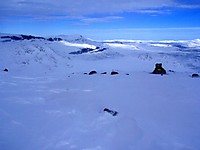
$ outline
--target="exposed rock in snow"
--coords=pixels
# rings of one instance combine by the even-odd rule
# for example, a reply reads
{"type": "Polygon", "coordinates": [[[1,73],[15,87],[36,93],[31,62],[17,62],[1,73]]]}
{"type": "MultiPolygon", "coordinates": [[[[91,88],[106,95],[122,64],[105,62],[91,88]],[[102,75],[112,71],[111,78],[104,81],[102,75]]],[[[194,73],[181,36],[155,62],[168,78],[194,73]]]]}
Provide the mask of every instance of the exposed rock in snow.
{"type": "Polygon", "coordinates": [[[195,73],[193,74],[192,75],[193,78],[200,77],[199,74],[195,73]]]}
{"type": "Polygon", "coordinates": [[[112,70],[111,75],[115,75],[119,74],[117,71],[113,71],[112,70]]]}
{"type": "Polygon", "coordinates": [[[97,72],[95,71],[91,71],[90,70],[89,75],[97,74],[97,72]]]}
{"type": "Polygon", "coordinates": [[[109,113],[113,116],[115,116],[119,113],[117,111],[111,110],[107,108],[104,108],[104,112],[108,112],[109,113]]]}
{"type": "Polygon", "coordinates": [[[8,69],[6,68],[2,71],[8,72],[8,69]]]}
{"type": "Polygon", "coordinates": [[[162,63],[156,63],[155,66],[155,68],[153,72],[151,73],[156,74],[162,74],[160,75],[166,74],[166,70],[162,67],[162,63]]]}

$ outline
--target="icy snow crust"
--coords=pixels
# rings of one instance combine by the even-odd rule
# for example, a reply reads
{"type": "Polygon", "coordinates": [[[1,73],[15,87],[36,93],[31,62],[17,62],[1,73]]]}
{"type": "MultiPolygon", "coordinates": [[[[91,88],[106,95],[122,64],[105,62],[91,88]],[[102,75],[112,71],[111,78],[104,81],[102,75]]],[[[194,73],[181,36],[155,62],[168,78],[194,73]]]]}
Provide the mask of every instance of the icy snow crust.
{"type": "MultiPolygon", "coordinates": [[[[192,78],[191,73],[200,73],[200,40],[184,41],[108,41],[99,42],[88,40],[81,36],[77,35],[75,36],[61,36],[51,37],[57,39],[59,38],[63,40],[48,41],[47,38],[41,39],[17,40],[0,38],[0,69],[0,149],[5,150],[107,150],[200,150],[200,145],[199,141],[200,137],[200,99],[199,101],[200,78],[192,78]],[[156,62],[162,62],[164,67],[167,71],[167,75],[162,76],[150,74],[153,70],[156,62]],[[70,52],[82,51],[82,48],[92,48],[88,52],[77,55],[70,52]],[[104,111],[104,107],[118,112],[116,117],[104,111]],[[88,73],[94,69],[98,74],[88,75],[88,73]],[[110,75],[110,71],[118,71],[118,75],[110,75]],[[104,49],[102,52],[96,49],[104,49]],[[7,68],[8,72],[2,71],[7,68]],[[100,74],[104,72],[108,74],[100,74]]],[[[13,36],[4,34],[3,36],[13,36]]]]}

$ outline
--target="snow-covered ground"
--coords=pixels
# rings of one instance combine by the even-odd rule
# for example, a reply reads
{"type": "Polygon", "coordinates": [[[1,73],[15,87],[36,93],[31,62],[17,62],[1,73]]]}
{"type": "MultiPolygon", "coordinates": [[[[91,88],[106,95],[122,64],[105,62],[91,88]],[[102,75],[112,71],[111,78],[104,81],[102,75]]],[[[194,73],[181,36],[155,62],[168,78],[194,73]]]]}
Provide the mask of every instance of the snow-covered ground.
{"type": "Polygon", "coordinates": [[[5,150],[108,150],[200,150],[200,145],[199,141],[200,137],[200,99],[199,101],[200,78],[191,78],[192,73],[200,73],[200,40],[184,41],[138,41],[114,40],[98,42],[90,40],[78,35],[72,36],[59,36],[44,38],[22,37],[19,35],[11,35],[1,34],[0,43],[0,131],[0,149],[5,150]],[[154,64],[160,61],[166,70],[168,75],[156,75],[150,74],[154,69],[154,64]],[[104,111],[104,108],[119,112],[116,116],[104,111]],[[91,75],[87,74],[94,69],[98,74],[91,75]],[[119,75],[110,75],[111,71],[118,71],[119,75]],[[6,67],[8,71],[3,71],[6,67]]]}

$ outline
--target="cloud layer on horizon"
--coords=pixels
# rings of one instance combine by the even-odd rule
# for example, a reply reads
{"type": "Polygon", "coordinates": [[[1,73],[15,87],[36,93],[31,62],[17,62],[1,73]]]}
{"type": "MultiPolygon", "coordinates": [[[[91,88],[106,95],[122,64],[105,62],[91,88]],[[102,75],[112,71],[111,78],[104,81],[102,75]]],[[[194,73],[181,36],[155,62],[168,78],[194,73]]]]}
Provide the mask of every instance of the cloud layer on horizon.
{"type": "MultiPolygon", "coordinates": [[[[152,1],[146,0],[98,0],[100,1],[94,0],[61,0],[57,1],[53,0],[7,0],[2,2],[1,1],[0,10],[0,19],[1,19],[13,16],[24,16],[26,20],[26,18],[31,18],[37,20],[65,19],[76,18],[82,18],[88,15],[101,15],[114,16],[117,14],[128,12],[149,13],[162,13],[163,10],[160,8],[171,8],[175,7],[182,8],[200,8],[200,2],[197,0],[193,0],[189,2],[185,0],[150,0],[152,1]]],[[[108,19],[116,19],[115,17],[105,18],[108,19]]],[[[96,21],[94,20],[88,20],[91,21],[96,21]]]]}

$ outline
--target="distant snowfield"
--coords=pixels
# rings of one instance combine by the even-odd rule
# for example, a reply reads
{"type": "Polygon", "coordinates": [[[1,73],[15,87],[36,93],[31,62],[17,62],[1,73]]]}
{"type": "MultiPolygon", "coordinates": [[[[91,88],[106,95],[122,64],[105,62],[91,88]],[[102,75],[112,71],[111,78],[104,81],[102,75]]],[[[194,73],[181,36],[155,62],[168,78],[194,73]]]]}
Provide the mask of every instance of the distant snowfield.
{"type": "Polygon", "coordinates": [[[1,69],[0,76],[0,147],[4,150],[18,149],[23,150],[117,150],[200,150],[200,145],[199,141],[200,137],[200,99],[199,101],[200,78],[191,78],[192,73],[199,73],[200,52],[198,44],[196,46],[192,43],[198,43],[199,40],[179,42],[158,42],[150,41],[146,42],[142,41],[138,42],[132,41],[108,41],[101,43],[77,37],[73,40],[72,36],[69,41],[65,36],[64,42],[72,43],[71,45],[63,44],[63,41],[57,41],[37,40],[7,41],[1,38],[0,65],[1,69]],[[81,47],[73,44],[74,43],[93,45],[96,47],[104,48],[104,51],[90,51],[77,55],[68,54],[71,52],[81,51],[81,47]],[[156,75],[150,74],[156,62],[162,62],[164,67],[167,71],[167,75],[156,75]],[[104,111],[104,107],[118,112],[116,117],[104,111]],[[88,75],[91,70],[96,70],[98,74],[88,75]],[[119,75],[110,75],[111,71],[118,71],[119,75]],[[7,67],[8,72],[3,71],[7,67]]]}
{"type": "Polygon", "coordinates": [[[61,43],[65,44],[63,45],[74,47],[87,48],[95,49],[96,47],[96,46],[88,44],[82,44],[76,43],[72,43],[64,41],[61,41],[61,43]]]}
{"type": "Polygon", "coordinates": [[[129,45],[121,43],[122,44],[116,43],[111,43],[107,45],[110,45],[108,46],[120,48],[129,49],[138,50],[138,48],[137,47],[133,45],[129,45]]]}

